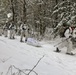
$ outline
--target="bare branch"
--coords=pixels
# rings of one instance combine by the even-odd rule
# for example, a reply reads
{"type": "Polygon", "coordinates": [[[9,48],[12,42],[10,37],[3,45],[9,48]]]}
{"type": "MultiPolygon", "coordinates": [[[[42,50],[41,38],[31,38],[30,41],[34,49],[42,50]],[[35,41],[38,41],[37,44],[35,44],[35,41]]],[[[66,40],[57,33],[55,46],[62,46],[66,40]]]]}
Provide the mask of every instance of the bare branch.
{"type": "Polygon", "coordinates": [[[28,75],[34,70],[41,60],[41,58],[42,60],[45,55],[43,55],[38,61],[36,64],[30,71],[27,75],[28,75]]]}

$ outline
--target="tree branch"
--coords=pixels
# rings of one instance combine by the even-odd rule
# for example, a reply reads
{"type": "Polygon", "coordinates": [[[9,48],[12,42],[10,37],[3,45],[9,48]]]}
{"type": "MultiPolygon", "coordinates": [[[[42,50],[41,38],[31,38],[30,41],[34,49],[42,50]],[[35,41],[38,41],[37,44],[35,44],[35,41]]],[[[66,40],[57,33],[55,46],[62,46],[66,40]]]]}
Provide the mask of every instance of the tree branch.
{"type": "Polygon", "coordinates": [[[30,71],[27,75],[29,75],[35,68],[39,63],[41,60],[45,55],[43,55],[38,61],[36,64],[30,71]]]}

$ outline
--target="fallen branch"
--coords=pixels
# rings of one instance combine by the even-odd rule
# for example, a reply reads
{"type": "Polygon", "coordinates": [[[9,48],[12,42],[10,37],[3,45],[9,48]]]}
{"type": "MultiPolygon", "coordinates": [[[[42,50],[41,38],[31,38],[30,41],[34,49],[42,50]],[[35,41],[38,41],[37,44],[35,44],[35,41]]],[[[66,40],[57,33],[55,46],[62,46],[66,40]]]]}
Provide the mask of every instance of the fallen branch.
{"type": "Polygon", "coordinates": [[[12,73],[14,67],[17,71],[18,70],[19,75],[21,72],[26,75],[26,73],[21,70],[13,65],[11,65],[8,69],[7,73],[5,74],[8,75],[9,71],[11,74],[12,75],[14,74],[15,75],[15,73],[12,73]]]}
{"type": "Polygon", "coordinates": [[[30,71],[27,75],[29,75],[35,68],[39,63],[41,60],[45,55],[43,55],[38,61],[36,64],[30,71]]]}
{"type": "Polygon", "coordinates": [[[8,69],[7,73],[5,74],[8,75],[9,71],[12,67],[11,65],[8,69]]]}
{"type": "MultiPolygon", "coordinates": [[[[31,69],[23,69],[23,72],[31,71],[31,69]]],[[[39,74],[37,73],[33,70],[32,72],[36,74],[37,75],[39,74]]]]}
{"type": "Polygon", "coordinates": [[[13,65],[13,67],[19,71],[19,74],[21,72],[25,74],[26,75],[26,73],[21,70],[13,65]]]}
{"type": "MultiPolygon", "coordinates": [[[[6,75],[8,75],[9,71],[11,75],[16,75],[17,74],[17,75],[21,75],[22,72],[24,75],[29,75],[31,72],[34,72],[37,75],[39,74],[34,71],[35,68],[36,68],[37,65],[39,64],[39,63],[45,55],[44,54],[38,61],[35,66],[32,69],[25,69],[25,70],[22,70],[14,66],[14,65],[12,65],[9,67],[7,72],[6,75]],[[12,72],[13,70],[13,68],[16,69],[18,72],[15,73],[15,72],[14,73],[12,72]],[[29,73],[28,74],[25,73],[26,71],[29,71],[29,73]],[[24,72],[25,71],[25,72],[24,72]]],[[[1,74],[2,75],[2,74],[1,74]]]]}

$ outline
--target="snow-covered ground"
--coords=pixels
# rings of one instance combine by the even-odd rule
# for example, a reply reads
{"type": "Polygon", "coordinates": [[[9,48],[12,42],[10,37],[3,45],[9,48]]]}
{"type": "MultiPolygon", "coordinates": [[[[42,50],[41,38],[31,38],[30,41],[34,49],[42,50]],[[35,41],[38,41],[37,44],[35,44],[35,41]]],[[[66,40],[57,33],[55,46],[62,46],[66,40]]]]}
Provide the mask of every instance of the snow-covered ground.
{"type": "MultiPolygon", "coordinates": [[[[43,47],[36,47],[29,45],[28,44],[19,42],[19,37],[15,37],[17,38],[15,40],[11,40],[8,38],[3,37],[5,36],[0,36],[0,75],[12,75],[12,74],[9,73],[14,73],[13,75],[19,75],[17,74],[19,70],[20,73],[20,70],[25,72],[22,74],[20,75],[25,75],[27,74],[23,74],[28,72],[23,70],[31,69],[36,65],[40,58],[42,58],[38,64],[34,69],[35,72],[39,75],[76,75],[76,56],[72,56],[68,55],[65,54],[66,48],[64,51],[63,49],[61,53],[57,53],[53,52],[55,50],[54,43],[50,42],[51,43],[41,42],[42,46],[43,47]],[[13,65],[15,66],[10,66],[13,65]],[[44,58],[43,56],[44,54],[44,58]]],[[[36,75],[36,74],[32,72],[28,75],[36,75]]]]}

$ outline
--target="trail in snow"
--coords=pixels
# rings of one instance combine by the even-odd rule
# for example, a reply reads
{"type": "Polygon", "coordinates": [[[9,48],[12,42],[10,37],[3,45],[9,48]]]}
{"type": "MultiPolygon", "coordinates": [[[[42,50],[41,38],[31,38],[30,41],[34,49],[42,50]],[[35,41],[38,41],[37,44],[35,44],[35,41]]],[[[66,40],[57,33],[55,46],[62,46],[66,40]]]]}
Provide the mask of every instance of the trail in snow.
{"type": "MultiPolygon", "coordinates": [[[[38,72],[38,75],[75,75],[76,73],[76,56],[72,56],[68,55],[65,54],[65,51],[62,50],[62,53],[56,53],[52,51],[56,48],[53,47],[54,43],[51,42],[50,44],[46,43],[44,43],[46,44],[42,43],[42,47],[34,47],[30,45],[28,45],[25,43],[23,43],[19,42],[19,37],[15,37],[17,38],[14,40],[9,39],[2,36],[1,38],[0,36],[0,74],[3,73],[3,75],[6,75],[7,72],[9,67],[12,65],[13,65],[20,69],[30,69],[34,67],[34,66],[40,58],[44,55],[46,56],[40,61],[40,62],[34,70],[37,74],[38,72]]],[[[29,74],[32,75],[34,75],[34,73],[29,74]]],[[[14,68],[13,72],[15,70],[14,68]]]]}

